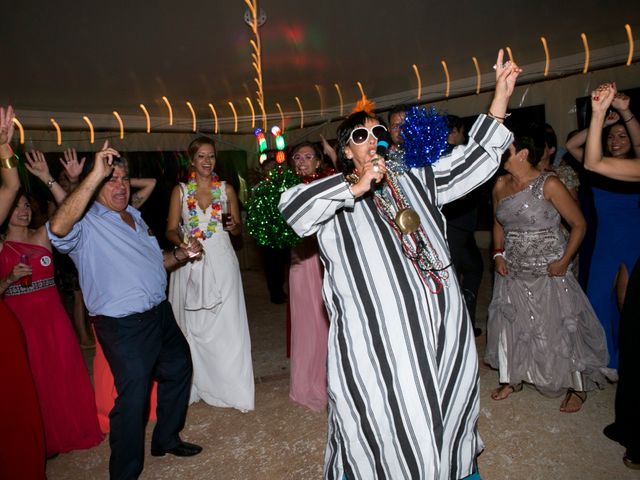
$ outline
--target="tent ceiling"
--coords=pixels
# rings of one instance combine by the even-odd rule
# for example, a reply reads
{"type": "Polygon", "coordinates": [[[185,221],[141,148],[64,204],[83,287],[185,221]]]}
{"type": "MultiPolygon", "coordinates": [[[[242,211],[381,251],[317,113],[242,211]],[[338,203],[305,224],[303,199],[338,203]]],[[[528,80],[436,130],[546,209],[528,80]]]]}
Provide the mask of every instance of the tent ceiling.
{"type": "MultiPolygon", "coordinates": [[[[276,101],[286,111],[297,112],[296,95],[307,111],[339,105],[335,84],[339,84],[346,104],[359,98],[358,80],[371,99],[415,90],[418,83],[411,64],[418,66],[424,87],[444,82],[441,60],[446,60],[452,80],[476,76],[471,57],[477,57],[482,73],[490,76],[497,49],[509,45],[517,61],[523,65],[545,61],[539,36],[546,36],[552,59],[584,52],[579,34],[586,32],[591,50],[626,43],[625,24],[629,22],[637,39],[640,28],[640,9],[636,0],[531,1],[511,0],[433,2],[424,0],[370,1],[342,0],[307,1],[263,0],[260,4],[268,19],[260,29],[263,53],[264,89],[268,113],[276,113],[276,101]]],[[[147,105],[152,115],[161,116],[167,111],[160,97],[169,97],[177,117],[190,118],[185,102],[190,100],[200,117],[212,118],[207,106],[211,101],[223,118],[232,115],[227,103],[232,100],[241,116],[250,115],[247,95],[255,102],[254,72],[251,66],[250,29],[244,22],[245,3],[241,0],[197,2],[167,0],[94,2],[21,0],[5,5],[1,53],[0,104],[13,103],[20,110],[110,115],[114,109],[125,115],[140,115],[139,102],[147,105]]]]}

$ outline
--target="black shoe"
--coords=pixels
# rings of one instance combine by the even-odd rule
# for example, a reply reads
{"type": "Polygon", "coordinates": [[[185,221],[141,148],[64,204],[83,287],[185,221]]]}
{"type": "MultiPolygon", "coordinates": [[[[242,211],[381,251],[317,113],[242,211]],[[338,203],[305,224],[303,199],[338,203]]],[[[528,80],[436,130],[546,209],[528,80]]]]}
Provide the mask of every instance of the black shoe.
{"type": "Polygon", "coordinates": [[[616,423],[612,423],[612,424],[606,426],[603,430],[603,434],[608,438],[613,441],[620,443],[621,437],[621,435],[618,427],[616,423]]]}
{"type": "Polygon", "coordinates": [[[181,441],[178,445],[170,449],[151,449],[151,455],[158,457],[163,456],[166,454],[170,454],[181,457],[186,457],[193,456],[198,454],[202,451],[202,447],[195,444],[190,443],[181,441]]]}
{"type": "Polygon", "coordinates": [[[626,467],[632,469],[636,470],[640,470],[640,458],[631,457],[630,454],[629,450],[627,450],[623,458],[623,462],[626,467]]]}

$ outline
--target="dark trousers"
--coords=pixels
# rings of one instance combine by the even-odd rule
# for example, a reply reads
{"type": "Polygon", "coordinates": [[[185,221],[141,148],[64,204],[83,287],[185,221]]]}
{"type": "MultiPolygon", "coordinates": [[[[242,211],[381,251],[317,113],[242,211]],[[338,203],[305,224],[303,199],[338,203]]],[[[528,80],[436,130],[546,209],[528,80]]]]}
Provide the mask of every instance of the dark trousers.
{"type": "Polygon", "coordinates": [[[145,427],[148,416],[150,388],[153,377],[158,380],[157,401],[157,420],[152,439],[152,449],[171,449],[180,442],[179,433],[184,426],[189,397],[192,374],[192,364],[188,343],[177,325],[169,302],[165,300],[149,311],[120,318],[101,316],[95,323],[96,334],[113,374],[118,395],[110,415],[110,440],[111,454],[109,468],[111,479],[123,480],[136,479],[143,471],[145,427]]]}
{"type": "Polygon", "coordinates": [[[638,400],[640,393],[640,351],[638,347],[640,343],[640,259],[638,259],[630,275],[623,308],[620,320],[619,347],[619,380],[615,400],[615,423],[620,434],[620,443],[626,447],[628,456],[636,462],[640,462],[640,411],[638,407],[638,400]]]}
{"type": "Polygon", "coordinates": [[[472,324],[475,327],[477,297],[482,278],[483,268],[483,263],[481,254],[475,240],[474,232],[458,228],[448,223],[447,228],[447,238],[450,250],[452,261],[459,279],[462,291],[472,324]]]}
{"type": "Polygon", "coordinates": [[[284,303],[286,300],[286,295],[283,288],[288,275],[288,266],[290,258],[290,248],[279,249],[266,247],[261,248],[262,253],[264,270],[271,301],[277,303],[284,303]]]}

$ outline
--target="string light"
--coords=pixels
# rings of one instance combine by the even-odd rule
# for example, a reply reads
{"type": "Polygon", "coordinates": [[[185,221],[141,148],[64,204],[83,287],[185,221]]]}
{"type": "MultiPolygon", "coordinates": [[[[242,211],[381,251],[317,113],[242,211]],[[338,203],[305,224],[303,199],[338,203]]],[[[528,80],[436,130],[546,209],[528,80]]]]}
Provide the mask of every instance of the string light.
{"type": "Polygon", "coordinates": [[[418,85],[417,90],[417,101],[420,101],[421,97],[421,87],[422,89],[420,73],[416,64],[413,64],[412,67],[415,73],[417,80],[418,85]]]}
{"type": "Polygon", "coordinates": [[[334,85],[334,86],[337,92],[339,98],[340,110],[340,116],[342,117],[344,114],[344,106],[343,97],[341,92],[340,87],[336,82],[334,85]]]}
{"type": "Polygon", "coordinates": [[[169,126],[172,126],[173,124],[173,110],[171,105],[167,97],[163,95],[162,99],[166,105],[168,110],[169,120],[169,126]]]}
{"type": "Polygon", "coordinates": [[[544,37],[540,37],[541,42],[543,46],[545,54],[545,66],[543,76],[548,76],[550,63],[550,56],[546,38],[544,37]]]}
{"type": "Polygon", "coordinates": [[[276,106],[279,112],[281,119],[281,123],[280,127],[283,131],[285,128],[285,123],[284,114],[282,109],[279,103],[276,103],[276,106]]]}
{"type": "Polygon", "coordinates": [[[510,47],[508,45],[506,48],[506,51],[509,57],[509,61],[512,63],[515,63],[514,57],[510,47]]]}
{"type": "Polygon", "coordinates": [[[209,103],[208,105],[212,113],[214,120],[214,134],[218,134],[218,117],[215,108],[212,103],[209,103]]]}
{"type": "Polygon", "coordinates": [[[189,101],[186,101],[186,104],[190,111],[192,116],[192,131],[196,133],[197,128],[197,124],[196,115],[195,111],[192,105],[189,101]]]}
{"type": "Polygon", "coordinates": [[[320,106],[320,116],[323,117],[324,115],[324,102],[323,97],[320,86],[317,84],[314,85],[314,86],[317,92],[319,98],[320,106]]]}
{"type": "Polygon", "coordinates": [[[300,113],[300,127],[301,129],[304,128],[304,113],[302,105],[300,100],[296,95],[295,99],[298,105],[300,113]]]}
{"type": "Polygon", "coordinates": [[[586,74],[588,71],[590,59],[590,54],[587,37],[585,33],[581,33],[581,37],[585,53],[585,61],[583,70],[582,74],[586,74]]]}
{"type": "Polygon", "coordinates": [[[87,116],[84,116],[82,117],[86,124],[88,125],[90,133],[90,144],[93,144],[95,139],[94,134],[94,128],[91,121],[90,120],[87,116]]]}
{"type": "Polygon", "coordinates": [[[254,129],[255,127],[255,111],[252,103],[249,97],[245,97],[246,100],[250,108],[251,112],[251,128],[254,129]]]}
{"type": "MultiPolygon", "coordinates": [[[[256,73],[254,80],[257,85],[258,90],[256,92],[258,102],[262,110],[263,128],[266,129],[266,113],[264,109],[265,101],[263,86],[262,68],[261,61],[261,38],[258,29],[258,11],[257,0],[244,0],[251,14],[251,19],[250,26],[255,38],[250,40],[250,44],[254,51],[251,56],[253,60],[252,65],[256,73]]],[[[255,118],[251,123],[255,126],[255,118]]]]}
{"type": "Polygon", "coordinates": [[[119,125],[120,135],[120,139],[123,139],[124,137],[124,127],[123,122],[118,112],[116,111],[114,111],[112,112],[117,121],[119,125]]]}
{"type": "Polygon", "coordinates": [[[25,140],[24,131],[24,129],[20,121],[15,117],[14,116],[13,121],[13,122],[17,127],[19,131],[19,142],[20,144],[24,144],[25,140]]]}
{"type": "Polygon", "coordinates": [[[61,131],[60,127],[54,118],[50,118],[50,120],[56,131],[57,135],[57,145],[61,145],[62,142],[61,131]]]}
{"type": "Polygon", "coordinates": [[[236,110],[232,102],[230,100],[228,103],[233,113],[234,119],[234,133],[237,133],[238,129],[238,119],[236,110]]]}
{"type": "Polygon", "coordinates": [[[629,24],[625,24],[625,28],[627,35],[629,46],[629,51],[627,59],[626,66],[631,66],[634,50],[634,41],[631,28],[629,24]]]}
{"type": "Polygon", "coordinates": [[[475,90],[476,95],[480,93],[481,83],[481,74],[479,64],[477,59],[474,55],[471,60],[473,61],[476,73],[476,92],[475,90]]]}
{"type": "Polygon", "coordinates": [[[443,68],[445,74],[446,80],[446,82],[445,97],[448,98],[450,90],[450,78],[448,68],[445,59],[441,60],[441,64],[443,68]]]}
{"type": "Polygon", "coordinates": [[[140,103],[142,104],[139,105],[145,116],[146,120],[146,132],[149,133],[151,132],[150,117],[147,109],[144,104],[140,103]]]}

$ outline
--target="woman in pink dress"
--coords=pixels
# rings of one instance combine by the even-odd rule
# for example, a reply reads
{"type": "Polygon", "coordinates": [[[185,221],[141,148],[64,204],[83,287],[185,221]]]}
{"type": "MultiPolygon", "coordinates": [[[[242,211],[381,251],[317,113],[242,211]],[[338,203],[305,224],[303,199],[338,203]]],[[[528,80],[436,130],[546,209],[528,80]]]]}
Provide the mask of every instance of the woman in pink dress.
{"type": "MultiPolygon", "coordinates": [[[[290,392],[289,396],[292,401],[316,411],[322,411],[327,406],[327,376],[326,371],[328,330],[329,323],[322,295],[323,269],[319,259],[317,242],[314,236],[306,239],[292,249],[289,273],[289,298],[291,318],[290,392]]],[[[297,174],[305,184],[336,172],[330,168],[320,170],[322,155],[313,143],[306,142],[298,145],[292,151],[291,160],[297,174]]]]}
{"type": "MultiPolygon", "coordinates": [[[[98,425],[94,394],[77,339],[55,286],[51,247],[44,226],[36,230],[28,229],[33,215],[30,204],[25,194],[19,194],[10,214],[5,241],[0,246],[0,277],[5,280],[0,286],[0,293],[21,324],[25,334],[29,359],[40,403],[45,430],[46,452],[48,457],[73,450],[93,447],[101,442],[103,437],[98,425]]],[[[49,175],[43,155],[36,153],[29,161],[29,170],[46,183],[59,201],[61,188],[49,175]]]]}

